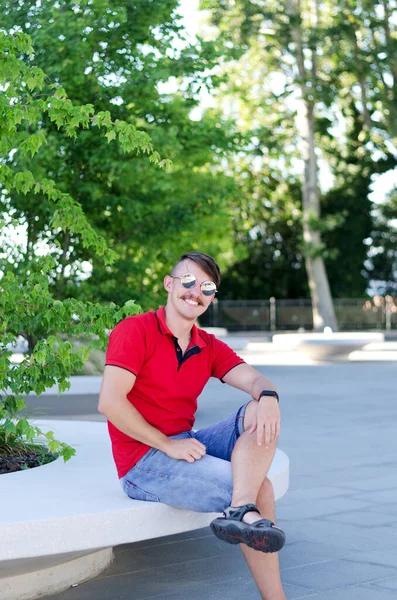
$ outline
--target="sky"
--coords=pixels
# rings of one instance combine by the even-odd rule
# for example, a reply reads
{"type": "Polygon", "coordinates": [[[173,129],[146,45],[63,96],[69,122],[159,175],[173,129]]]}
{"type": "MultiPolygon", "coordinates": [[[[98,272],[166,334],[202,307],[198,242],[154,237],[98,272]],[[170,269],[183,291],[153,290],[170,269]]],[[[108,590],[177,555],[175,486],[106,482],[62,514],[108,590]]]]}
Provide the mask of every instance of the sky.
{"type": "Polygon", "coordinates": [[[190,35],[194,36],[198,32],[199,24],[199,12],[198,8],[199,4],[199,0],[180,0],[180,9],[179,11],[183,18],[183,22],[186,29],[190,35]]]}

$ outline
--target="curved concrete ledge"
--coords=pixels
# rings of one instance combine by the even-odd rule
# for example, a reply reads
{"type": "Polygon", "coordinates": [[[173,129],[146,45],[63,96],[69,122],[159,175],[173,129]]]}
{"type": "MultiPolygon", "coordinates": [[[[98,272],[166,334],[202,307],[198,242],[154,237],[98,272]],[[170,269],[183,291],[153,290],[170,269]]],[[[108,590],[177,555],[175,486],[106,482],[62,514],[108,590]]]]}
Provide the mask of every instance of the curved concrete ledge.
{"type": "MultiPolygon", "coordinates": [[[[1,600],[28,600],[59,591],[95,575],[110,563],[112,555],[111,548],[115,545],[174,534],[207,526],[214,517],[213,513],[199,513],[177,509],[163,504],[134,501],[125,496],[118,481],[111,453],[106,423],[70,421],[45,421],[36,423],[44,430],[53,430],[58,438],[76,447],[76,456],[66,463],[59,459],[47,465],[29,470],[0,476],[0,496],[2,500],[2,510],[0,514],[0,589],[6,581],[8,592],[1,600]],[[48,576],[44,577],[44,569],[48,576]]],[[[269,473],[277,499],[284,495],[289,486],[289,463],[287,455],[278,449],[269,473]]]]}
{"type": "Polygon", "coordinates": [[[360,350],[370,343],[378,342],[379,343],[384,342],[384,334],[380,333],[354,332],[339,332],[335,333],[313,333],[279,334],[273,336],[273,343],[276,347],[294,350],[302,351],[313,360],[329,360],[345,358],[352,352],[360,350]]]}
{"type": "Polygon", "coordinates": [[[28,600],[59,592],[68,588],[72,585],[81,583],[96,576],[106,568],[113,561],[113,552],[112,547],[108,549],[97,551],[79,558],[71,559],[66,561],[64,555],[62,555],[62,561],[55,564],[50,564],[51,561],[47,561],[47,563],[40,568],[40,563],[36,564],[35,570],[14,575],[10,575],[0,579],[2,600],[28,600]]]}

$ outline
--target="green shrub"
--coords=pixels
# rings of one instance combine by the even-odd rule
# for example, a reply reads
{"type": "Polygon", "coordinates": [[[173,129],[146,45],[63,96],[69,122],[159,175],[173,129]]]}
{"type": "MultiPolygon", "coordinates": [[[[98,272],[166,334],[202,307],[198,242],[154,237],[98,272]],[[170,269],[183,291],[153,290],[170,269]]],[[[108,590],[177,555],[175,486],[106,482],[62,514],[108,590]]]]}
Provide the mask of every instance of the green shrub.
{"type": "MultiPolygon", "coordinates": [[[[47,142],[46,124],[62,129],[63,134],[75,139],[82,129],[94,128],[107,137],[109,143],[118,143],[122,152],[140,151],[148,154],[151,162],[160,164],[160,156],[153,151],[150,137],[131,124],[120,120],[113,122],[109,112],[96,113],[92,105],[73,105],[60,85],[46,82],[45,74],[33,64],[34,55],[29,36],[20,32],[9,33],[0,31],[0,111],[2,116],[0,128],[0,454],[41,451],[44,438],[49,453],[62,456],[66,461],[75,451],[66,444],[55,439],[53,432],[44,433],[20,414],[26,405],[23,397],[32,392],[38,395],[56,384],[60,393],[68,388],[71,375],[82,370],[92,348],[105,349],[107,333],[121,319],[140,310],[131,299],[121,308],[111,303],[105,306],[71,298],[63,300],[53,297],[52,286],[56,272],[65,272],[65,255],[59,241],[61,234],[80,242],[86,251],[85,260],[101,260],[109,266],[115,257],[104,239],[89,223],[80,204],[66,192],[58,189],[54,181],[36,176],[27,169],[17,171],[13,159],[16,152],[27,160],[17,163],[29,165],[29,157],[39,152],[47,142]],[[27,225],[18,203],[23,196],[37,208],[37,219],[42,217],[36,196],[46,203],[46,240],[38,239],[33,252],[31,240],[25,245],[10,237],[10,232],[27,225]],[[11,348],[21,336],[27,341],[29,350],[19,364],[13,364],[11,348]],[[84,341],[76,346],[69,342],[72,337],[84,341]],[[43,242],[47,242],[47,251],[43,253],[43,242]]],[[[81,269],[81,264],[68,264],[68,268],[81,269]]]]}

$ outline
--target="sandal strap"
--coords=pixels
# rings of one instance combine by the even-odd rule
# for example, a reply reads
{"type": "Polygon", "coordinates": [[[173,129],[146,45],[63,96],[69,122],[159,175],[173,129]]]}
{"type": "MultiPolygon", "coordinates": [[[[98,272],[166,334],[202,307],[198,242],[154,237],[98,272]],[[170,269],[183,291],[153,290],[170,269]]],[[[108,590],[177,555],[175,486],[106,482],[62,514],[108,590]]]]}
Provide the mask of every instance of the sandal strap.
{"type": "Polygon", "coordinates": [[[253,504],[247,504],[240,507],[232,507],[230,506],[224,510],[225,518],[234,520],[238,521],[242,521],[242,520],[246,513],[251,512],[255,512],[261,514],[257,507],[253,504]]]}
{"type": "Polygon", "coordinates": [[[275,528],[275,527],[274,523],[270,520],[266,519],[261,519],[253,524],[255,527],[260,528],[271,528],[269,527],[275,528]]]}

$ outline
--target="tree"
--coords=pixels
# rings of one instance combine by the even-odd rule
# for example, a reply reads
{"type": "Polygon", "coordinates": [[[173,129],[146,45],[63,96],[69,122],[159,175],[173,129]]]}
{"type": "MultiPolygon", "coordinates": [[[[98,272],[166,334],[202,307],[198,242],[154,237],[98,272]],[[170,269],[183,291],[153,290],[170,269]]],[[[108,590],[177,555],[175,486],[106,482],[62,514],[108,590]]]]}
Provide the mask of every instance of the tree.
{"type": "Polygon", "coordinates": [[[248,47],[252,44],[259,44],[263,49],[263,45],[270,37],[273,53],[269,60],[277,65],[284,75],[285,83],[283,94],[293,87],[295,92],[299,89],[299,96],[295,97],[300,124],[300,152],[304,167],[304,180],[302,188],[302,198],[303,250],[312,300],[314,328],[318,330],[329,325],[334,331],[337,327],[336,319],[322,255],[324,248],[321,241],[319,224],[320,212],[319,189],[317,175],[318,168],[315,147],[315,112],[322,83],[318,73],[318,61],[317,40],[320,34],[318,22],[318,5],[307,5],[304,10],[299,1],[289,0],[285,2],[255,3],[248,0],[241,0],[240,2],[224,3],[219,8],[211,1],[202,3],[204,7],[213,9],[215,22],[223,25],[223,33],[232,20],[239,23],[239,30],[234,36],[248,47]],[[289,84],[292,77],[295,87],[289,84]]]}
{"type": "MultiPolygon", "coordinates": [[[[19,214],[9,203],[10,193],[33,194],[45,199],[49,217],[45,229],[54,241],[62,230],[64,236],[79,240],[86,251],[102,258],[109,265],[114,258],[114,253],[108,249],[104,240],[91,225],[78,202],[68,193],[58,188],[55,181],[46,178],[38,179],[30,170],[18,170],[8,164],[14,154],[20,154],[23,161],[39,152],[45,141],[45,134],[39,127],[46,120],[56,124],[68,138],[77,139],[80,130],[101,132],[127,152],[138,151],[146,153],[154,163],[161,164],[159,155],[153,151],[152,142],[146,133],[121,120],[113,123],[107,113],[95,111],[93,106],[73,104],[59,85],[53,85],[51,91],[40,93],[46,75],[33,62],[33,50],[29,36],[19,32],[10,33],[0,32],[0,85],[2,90],[0,101],[2,118],[0,132],[0,189],[2,201],[0,216],[0,333],[0,452],[7,454],[28,445],[42,433],[38,427],[31,426],[25,418],[20,418],[20,411],[26,406],[22,397],[32,391],[38,394],[57,383],[60,391],[68,389],[70,374],[82,367],[90,351],[87,347],[76,349],[69,340],[75,336],[84,337],[91,347],[98,345],[102,347],[107,343],[107,331],[123,318],[140,310],[132,300],[120,308],[114,304],[102,305],[70,299],[62,301],[53,297],[50,291],[51,278],[58,266],[54,257],[26,253],[26,249],[10,239],[10,226],[25,225],[25,220],[18,220],[19,214]],[[29,342],[29,353],[19,365],[13,365],[10,347],[21,335],[29,342]]],[[[67,460],[73,453],[72,449],[54,439],[53,432],[45,434],[50,452],[58,451],[67,460]]]]}
{"type": "Polygon", "coordinates": [[[339,88],[341,95],[352,99],[356,108],[363,117],[363,132],[361,137],[368,149],[380,148],[384,154],[396,157],[397,121],[397,69],[396,65],[397,51],[396,26],[395,18],[397,7],[395,0],[339,0],[338,6],[328,7],[332,18],[328,28],[329,44],[329,51],[333,59],[339,88]]]}
{"type": "Polygon", "coordinates": [[[397,229],[396,225],[397,221],[397,191],[395,188],[389,195],[385,202],[379,206],[375,221],[375,227],[371,234],[372,242],[368,268],[373,285],[377,294],[397,296],[397,229]]]}
{"type": "MultiPolygon", "coordinates": [[[[372,129],[366,129],[366,109],[374,110],[378,106],[386,115],[383,121],[387,123],[395,49],[391,43],[392,20],[388,11],[389,43],[385,42],[387,25],[374,18],[374,10],[379,16],[379,7],[370,9],[369,2],[361,2],[349,12],[343,1],[336,5],[326,2],[271,1],[266,3],[242,0],[232,3],[202,2],[202,6],[211,10],[212,19],[228,42],[237,44],[245,53],[238,63],[231,66],[232,79],[225,87],[226,99],[236,98],[241,90],[240,99],[231,105],[246,133],[251,125],[252,143],[246,154],[252,156],[253,170],[262,171],[266,180],[269,171],[278,172],[282,167],[286,183],[296,172],[297,147],[305,165],[302,192],[302,223],[304,234],[303,246],[296,245],[296,257],[303,250],[315,312],[319,288],[325,305],[321,310],[329,320],[321,322],[313,317],[318,329],[327,324],[334,328],[332,305],[322,263],[327,263],[327,270],[345,257],[347,225],[349,230],[350,249],[354,249],[358,275],[353,283],[349,270],[334,269],[332,280],[337,294],[350,288],[350,295],[365,285],[365,242],[370,230],[371,205],[368,199],[371,176],[395,165],[393,142],[379,114],[372,118],[372,129]],[[328,162],[335,179],[334,189],[321,198],[318,183],[318,157],[328,162]],[[371,71],[372,92],[366,92],[372,104],[363,105],[361,63],[366,65],[366,76],[371,71]],[[363,43],[357,48],[352,39],[351,24],[360,24],[363,43]],[[371,70],[370,58],[375,52],[378,68],[371,70]],[[293,124],[294,113],[300,117],[297,131],[293,124]],[[375,49],[373,40],[384,40],[375,49]],[[382,73],[381,60],[387,63],[382,73]],[[382,76],[388,85],[382,87],[382,76]]],[[[273,203],[272,194],[266,196],[266,187],[265,194],[252,200],[273,203]]],[[[260,227],[264,230],[269,229],[265,220],[260,227]]]]}
{"type": "MultiPolygon", "coordinates": [[[[116,254],[112,267],[90,258],[80,239],[72,234],[47,230],[47,224],[51,209],[44,196],[22,195],[12,191],[7,202],[27,224],[27,259],[44,241],[57,256],[57,270],[52,274],[54,293],[59,299],[71,295],[81,298],[112,300],[121,303],[134,296],[147,309],[156,304],[164,270],[187,247],[204,249],[210,252],[226,252],[230,245],[219,237],[219,230],[228,231],[227,198],[234,183],[215,167],[219,157],[234,146],[225,118],[214,112],[197,121],[191,119],[190,112],[197,104],[199,87],[215,85],[215,78],[208,73],[220,54],[216,44],[197,41],[194,46],[187,43],[175,12],[178,0],[156,0],[152,2],[108,0],[77,2],[44,0],[34,3],[3,2],[3,26],[30,33],[35,47],[35,63],[46,72],[45,88],[60,80],[69,98],[74,102],[92,104],[112,122],[123,121],[150,135],[156,147],[172,161],[160,171],[141,154],[123,152],[118,144],[111,145],[88,129],[75,140],[58,131],[56,125],[45,116],[37,132],[47,140],[39,155],[29,159],[29,168],[34,175],[56,178],[59,189],[68,190],[81,205],[90,222],[106,239],[116,254]],[[161,91],[170,78],[177,84],[175,92],[161,91]]],[[[13,168],[23,168],[22,157],[16,153],[12,158],[13,168]]]]}
{"type": "Polygon", "coordinates": [[[257,171],[250,166],[250,155],[246,159],[246,169],[236,178],[239,184],[239,190],[235,204],[234,234],[235,248],[234,256],[238,260],[224,273],[222,281],[222,299],[267,299],[271,297],[292,299],[307,297],[309,292],[303,256],[300,249],[302,245],[301,208],[301,191],[299,182],[290,178],[286,183],[283,173],[277,173],[275,169],[266,172],[263,167],[263,161],[257,171]]]}
{"type": "Polygon", "coordinates": [[[301,95],[299,101],[298,116],[300,112],[301,138],[301,155],[304,162],[303,206],[302,214],[305,262],[312,302],[313,312],[313,324],[316,331],[328,326],[333,330],[337,330],[337,323],[327,276],[322,255],[323,249],[320,232],[320,199],[318,179],[318,165],[316,152],[315,131],[315,112],[317,108],[318,98],[317,92],[322,84],[319,77],[318,66],[318,53],[317,42],[319,35],[319,4],[318,0],[311,1],[304,16],[300,0],[287,0],[286,11],[290,20],[289,24],[294,47],[294,56],[298,73],[298,79],[301,95]],[[304,44],[306,35],[309,39],[305,48],[304,44]]]}

